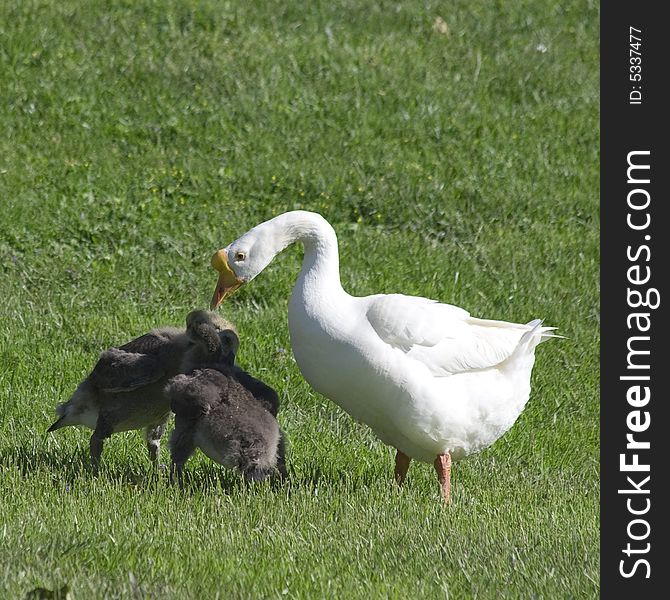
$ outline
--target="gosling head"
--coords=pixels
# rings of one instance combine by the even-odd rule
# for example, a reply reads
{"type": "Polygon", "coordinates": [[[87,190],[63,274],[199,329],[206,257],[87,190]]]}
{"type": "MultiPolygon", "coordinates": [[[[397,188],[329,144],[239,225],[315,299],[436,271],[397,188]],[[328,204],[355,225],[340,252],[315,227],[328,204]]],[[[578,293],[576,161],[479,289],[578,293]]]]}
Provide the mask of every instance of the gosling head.
{"type": "Polygon", "coordinates": [[[239,338],[235,326],[225,319],[213,312],[200,310],[190,312],[186,318],[187,334],[193,343],[206,347],[207,352],[213,360],[233,365],[239,346],[239,338]]]}

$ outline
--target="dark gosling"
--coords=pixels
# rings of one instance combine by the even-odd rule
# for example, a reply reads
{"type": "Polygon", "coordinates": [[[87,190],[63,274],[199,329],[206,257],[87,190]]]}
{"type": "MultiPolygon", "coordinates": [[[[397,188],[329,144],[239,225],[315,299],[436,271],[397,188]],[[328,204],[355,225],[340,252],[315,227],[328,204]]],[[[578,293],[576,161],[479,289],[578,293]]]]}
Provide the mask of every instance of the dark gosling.
{"type": "Polygon", "coordinates": [[[231,343],[221,344],[219,337],[236,336],[232,324],[213,313],[206,311],[193,311],[186,318],[186,328],[165,327],[153,330],[119,347],[104,351],[90,374],[77,388],[70,400],[56,406],[57,421],[48,428],[49,432],[68,426],[82,425],[94,430],[90,442],[90,457],[95,467],[99,464],[105,439],[118,432],[144,428],[150,460],[156,464],[160,450],[160,441],[170,414],[170,400],[165,392],[166,382],[176,374],[190,371],[200,365],[208,364],[215,352],[220,359],[231,360],[223,354],[224,350],[234,354],[237,348],[231,343]]]}
{"type": "Polygon", "coordinates": [[[261,481],[270,477],[284,479],[286,475],[284,438],[276,419],[279,403],[276,391],[234,365],[233,345],[236,351],[239,341],[230,329],[225,336],[218,336],[222,346],[216,356],[205,368],[198,368],[187,374],[180,374],[170,380],[166,388],[175,417],[175,428],[170,440],[172,459],[172,476],[176,472],[181,486],[184,465],[196,448],[200,448],[209,458],[229,468],[239,469],[247,481],[261,481]]]}

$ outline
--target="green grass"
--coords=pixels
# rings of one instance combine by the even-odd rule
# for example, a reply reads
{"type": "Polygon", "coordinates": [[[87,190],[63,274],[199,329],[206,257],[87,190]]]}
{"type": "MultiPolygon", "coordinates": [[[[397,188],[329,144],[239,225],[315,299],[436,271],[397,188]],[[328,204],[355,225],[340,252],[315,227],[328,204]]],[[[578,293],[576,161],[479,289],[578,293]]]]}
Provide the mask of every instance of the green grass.
{"type": "Polygon", "coordinates": [[[33,588],[71,586],[73,599],[112,598],[597,598],[599,573],[598,352],[599,348],[598,241],[598,3],[533,1],[283,2],[6,0],[0,3],[0,577],[0,597],[22,598],[33,588]],[[396,493],[391,486],[392,451],[303,382],[290,352],[286,318],[288,296],[300,264],[300,248],[291,248],[222,307],[241,332],[240,364],[278,389],[283,402],[279,420],[290,440],[290,486],[249,488],[198,454],[188,464],[193,481],[184,492],[167,485],[165,474],[152,475],[138,431],[112,437],[97,478],[86,468],[89,431],[70,429],[45,436],[56,403],[68,397],[102,350],[161,324],[181,324],[189,309],[207,306],[216,278],[208,263],[212,253],[267,217],[295,208],[318,210],[334,225],[340,240],[343,285],[352,293],[400,292],[431,297],[466,307],[473,315],[523,322],[540,316],[568,337],[539,347],[530,402],[514,428],[491,448],[454,466],[454,505],[443,508],[431,467],[414,463],[406,489],[396,493]],[[432,29],[439,14],[450,26],[446,35],[432,29]]]}

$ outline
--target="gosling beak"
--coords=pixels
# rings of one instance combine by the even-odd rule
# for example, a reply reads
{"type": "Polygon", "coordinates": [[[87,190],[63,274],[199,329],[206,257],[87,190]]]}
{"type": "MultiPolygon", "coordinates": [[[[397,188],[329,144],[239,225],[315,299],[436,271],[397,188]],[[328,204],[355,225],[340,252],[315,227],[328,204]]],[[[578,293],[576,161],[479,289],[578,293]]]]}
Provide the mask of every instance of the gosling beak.
{"type": "Polygon", "coordinates": [[[211,303],[211,310],[215,310],[221,303],[224,299],[235,291],[244,283],[243,279],[237,277],[231,268],[228,263],[226,252],[222,249],[215,253],[211,262],[213,268],[219,272],[219,277],[211,303]]]}

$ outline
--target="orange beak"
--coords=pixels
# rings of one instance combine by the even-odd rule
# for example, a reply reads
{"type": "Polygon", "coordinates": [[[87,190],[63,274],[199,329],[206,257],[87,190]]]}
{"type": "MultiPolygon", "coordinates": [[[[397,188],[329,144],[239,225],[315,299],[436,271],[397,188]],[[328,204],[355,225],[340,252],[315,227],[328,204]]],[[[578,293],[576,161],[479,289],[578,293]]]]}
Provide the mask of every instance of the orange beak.
{"type": "Polygon", "coordinates": [[[211,310],[215,310],[227,296],[231,294],[243,284],[244,280],[237,277],[231,268],[228,263],[226,252],[222,249],[215,253],[211,262],[213,268],[219,272],[219,277],[211,303],[211,310]]]}

